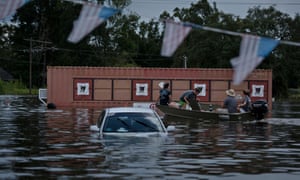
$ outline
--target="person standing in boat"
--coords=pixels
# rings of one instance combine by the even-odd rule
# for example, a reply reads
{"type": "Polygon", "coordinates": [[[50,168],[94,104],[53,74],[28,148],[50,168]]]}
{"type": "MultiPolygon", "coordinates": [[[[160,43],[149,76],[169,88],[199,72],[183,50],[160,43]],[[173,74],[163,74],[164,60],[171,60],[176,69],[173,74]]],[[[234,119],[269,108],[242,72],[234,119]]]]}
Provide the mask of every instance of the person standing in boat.
{"type": "Polygon", "coordinates": [[[243,92],[244,96],[243,103],[239,104],[238,107],[241,113],[242,112],[249,112],[251,107],[251,103],[250,92],[248,89],[244,89],[243,92]]]}
{"type": "Polygon", "coordinates": [[[237,113],[238,111],[238,106],[237,99],[235,97],[235,93],[234,89],[228,89],[230,90],[226,90],[226,94],[227,96],[224,101],[223,106],[224,109],[225,107],[228,111],[228,113],[237,113]]]}
{"type": "Polygon", "coordinates": [[[164,105],[168,106],[171,101],[171,91],[169,89],[169,83],[163,82],[165,83],[160,84],[163,85],[159,87],[163,87],[160,90],[158,100],[157,98],[157,103],[161,104],[159,105],[164,105]]]}
{"type": "Polygon", "coordinates": [[[186,107],[186,105],[188,105],[193,101],[197,101],[197,96],[202,90],[202,88],[200,87],[198,87],[192,90],[188,90],[184,92],[183,93],[180,97],[179,100],[179,108],[181,108],[185,109],[186,107]]]}

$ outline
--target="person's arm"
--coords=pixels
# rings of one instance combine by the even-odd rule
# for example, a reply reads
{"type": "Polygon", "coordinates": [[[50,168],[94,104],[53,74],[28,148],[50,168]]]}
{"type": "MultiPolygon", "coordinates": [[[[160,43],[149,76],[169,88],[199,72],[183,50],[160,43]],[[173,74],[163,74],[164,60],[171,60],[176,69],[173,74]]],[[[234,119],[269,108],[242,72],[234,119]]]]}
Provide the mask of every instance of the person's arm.
{"type": "Polygon", "coordinates": [[[189,104],[188,96],[185,96],[184,99],[187,105],[188,104],[189,104]]]}
{"type": "Polygon", "coordinates": [[[227,108],[227,99],[225,99],[223,103],[222,109],[223,108],[227,108]]]}
{"type": "Polygon", "coordinates": [[[243,103],[239,104],[238,107],[239,108],[246,105],[247,102],[245,101],[247,101],[245,97],[243,103]]]}
{"type": "Polygon", "coordinates": [[[172,97],[170,93],[169,96],[169,102],[167,103],[171,103],[172,101],[172,97]]]}
{"type": "Polygon", "coordinates": [[[156,102],[158,105],[160,102],[160,95],[161,91],[160,91],[157,99],[156,102]]]}

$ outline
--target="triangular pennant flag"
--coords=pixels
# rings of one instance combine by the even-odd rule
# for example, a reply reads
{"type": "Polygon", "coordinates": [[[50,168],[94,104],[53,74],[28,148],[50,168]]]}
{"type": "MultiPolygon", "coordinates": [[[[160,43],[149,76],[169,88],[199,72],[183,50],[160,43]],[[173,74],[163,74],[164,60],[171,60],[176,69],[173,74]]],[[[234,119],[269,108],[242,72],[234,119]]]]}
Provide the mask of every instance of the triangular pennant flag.
{"type": "Polygon", "coordinates": [[[260,37],[256,36],[246,35],[242,37],[242,41],[240,47],[240,52],[239,56],[232,59],[231,58],[231,63],[234,68],[234,69],[233,83],[236,85],[240,84],[263,60],[279,43],[279,41],[274,39],[260,37]]]}
{"type": "Polygon", "coordinates": [[[110,17],[112,16],[120,10],[99,5],[85,4],[84,4],[80,13],[80,14],[79,18],[75,21],[74,20],[74,25],[72,31],[69,35],[68,40],[70,42],[76,43],[80,41],[81,39],[92,31],[98,26],[110,17]]]}
{"type": "Polygon", "coordinates": [[[29,1],[30,0],[0,0],[0,19],[2,19],[6,18],[6,17],[11,15],[19,8],[29,1]]]}
{"type": "Polygon", "coordinates": [[[187,26],[183,26],[185,25],[175,23],[170,21],[166,21],[166,25],[164,35],[161,52],[161,55],[164,56],[168,57],[172,56],[175,51],[183,41],[187,35],[188,35],[192,28],[193,27],[187,26]]]}

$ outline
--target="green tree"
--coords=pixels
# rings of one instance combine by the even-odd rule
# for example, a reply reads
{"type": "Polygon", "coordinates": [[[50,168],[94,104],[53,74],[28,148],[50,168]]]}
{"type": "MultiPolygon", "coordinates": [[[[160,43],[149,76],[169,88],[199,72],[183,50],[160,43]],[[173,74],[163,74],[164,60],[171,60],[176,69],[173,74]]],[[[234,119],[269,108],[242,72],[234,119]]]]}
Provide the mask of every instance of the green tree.
{"type": "MultiPolygon", "coordinates": [[[[116,48],[112,46],[111,32],[108,31],[106,27],[114,27],[107,22],[96,28],[93,32],[89,34],[78,43],[74,44],[67,41],[68,36],[72,29],[73,23],[79,15],[81,8],[81,4],[76,4],[71,2],[56,0],[33,0],[28,3],[19,9],[11,22],[17,24],[14,28],[14,30],[9,38],[12,43],[12,49],[17,49],[13,55],[14,62],[9,65],[9,69],[21,78],[25,82],[29,82],[29,71],[24,71],[24,67],[29,70],[29,52],[30,39],[33,39],[32,60],[32,74],[33,83],[37,86],[42,86],[41,82],[45,82],[45,69],[46,65],[86,66],[88,65],[99,66],[112,65],[109,57],[116,57],[112,50],[116,48]]],[[[120,7],[122,8],[128,4],[129,0],[125,0],[121,1],[99,1],[99,3],[104,3],[109,4],[114,7],[120,7]]]]}
{"type": "Polygon", "coordinates": [[[138,44],[138,53],[135,59],[136,63],[144,67],[170,67],[172,61],[169,60],[160,56],[160,52],[162,44],[162,42],[161,23],[152,19],[148,22],[141,22],[139,26],[139,30],[138,33],[139,37],[138,44]]]}
{"type": "MultiPolygon", "coordinates": [[[[194,28],[189,35],[177,50],[173,56],[174,62],[172,66],[175,67],[182,67],[184,57],[187,57],[188,61],[188,67],[211,68],[218,68],[231,67],[229,59],[235,54],[239,52],[234,50],[239,45],[238,39],[228,35],[222,34],[217,34],[214,32],[206,31],[199,29],[194,28]]],[[[216,7],[212,7],[207,0],[203,0],[193,4],[192,3],[190,8],[174,9],[174,14],[171,16],[165,12],[160,16],[164,18],[177,19],[186,22],[192,22],[195,24],[212,27],[231,30],[227,27],[234,29],[239,29],[240,24],[241,20],[232,15],[227,15],[223,13],[218,11],[216,7]]]]}
{"type": "Polygon", "coordinates": [[[12,49],[16,50],[14,53],[14,63],[10,66],[10,70],[14,72],[14,74],[19,76],[25,82],[29,82],[29,69],[29,62],[30,52],[32,52],[31,56],[32,58],[32,83],[37,86],[43,86],[45,82],[45,68],[47,64],[55,64],[60,62],[60,58],[51,54],[52,52],[49,47],[59,46],[63,46],[66,40],[67,34],[65,34],[71,30],[73,20],[79,10],[80,6],[67,2],[56,0],[33,0],[19,8],[12,21],[15,25],[14,31],[11,34],[10,39],[12,42],[12,49]],[[30,51],[30,38],[32,41],[32,48],[30,51]],[[26,70],[24,72],[24,66],[26,70]]]}
{"type": "MultiPolygon", "coordinates": [[[[291,88],[299,88],[300,84],[300,71],[299,73],[300,63],[299,59],[300,55],[300,47],[298,46],[294,46],[282,45],[282,50],[283,56],[282,54],[283,64],[285,64],[285,68],[287,69],[287,77],[286,79],[288,83],[288,87],[291,88]]],[[[290,38],[289,40],[296,42],[300,42],[300,16],[299,14],[295,16],[295,17],[290,23],[290,38]]]]}
{"type": "MultiPolygon", "coordinates": [[[[152,19],[148,22],[142,21],[138,14],[120,12],[98,27],[86,36],[79,42],[74,44],[67,41],[68,36],[72,29],[74,20],[78,18],[82,5],[60,0],[32,0],[18,10],[11,23],[0,23],[0,57],[3,67],[23,82],[29,82],[29,57],[30,39],[35,40],[32,44],[32,66],[33,84],[39,87],[45,84],[45,65],[60,66],[130,66],[153,67],[183,67],[184,57],[187,57],[188,67],[209,68],[231,68],[230,59],[239,55],[240,37],[217,33],[194,28],[172,57],[168,58],[160,56],[164,26],[163,22],[152,19]]],[[[165,11],[160,15],[160,19],[172,19],[184,22],[190,22],[199,25],[269,37],[281,40],[292,41],[300,41],[300,18],[298,14],[294,19],[272,7],[266,8],[254,7],[249,10],[247,16],[243,19],[237,16],[220,12],[215,5],[211,6],[207,0],[203,0],[191,4],[190,8],[174,8],[172,15],[165,11]]],[[[298,59],[300,52],[298,47],[280,44],[263,62],[258,68],[273,69],[273,95],[286,97],[287,87],[300,87],[300,75],[297,70],[300,66],[298,59]]],[[[122,9],[130,4],[131,0],[98,0],[99,3],[122,9]]]]}
{"type": "MultiPolygon", "coordinates": [[[[244,30],[249,33],[256,35],[268,37],[275,39],[284,40],[290,40],[291,38],[290,25],[293,19],[289,15],[281,12],[277,10],[273,6],[266,8],[255,7],[249,10],[244,22],[244,30]]],[[[283,97],[287,95],[288,83],[287,78],[288,80],[288,75],[290,70],[287,65],[287,64],[291,63],[286,61],[290,55],[286,53],[284,45],[279,45],[257,68],[265,68],[273,70],[273,94],[278,97],[283,95],[283,97]]]]}
{"type": "Polygon", "coordinates": [[[12,51],[11,46],[11,41],[9,41],[9,37],[11,32],[12,32],[13,28],[14,27],[8,24],[0,23],[0,61],[2,62],[1,65],[2,68],[6,69],[8,68],[11,61],[12,61],[11,54],[12,51]]]}

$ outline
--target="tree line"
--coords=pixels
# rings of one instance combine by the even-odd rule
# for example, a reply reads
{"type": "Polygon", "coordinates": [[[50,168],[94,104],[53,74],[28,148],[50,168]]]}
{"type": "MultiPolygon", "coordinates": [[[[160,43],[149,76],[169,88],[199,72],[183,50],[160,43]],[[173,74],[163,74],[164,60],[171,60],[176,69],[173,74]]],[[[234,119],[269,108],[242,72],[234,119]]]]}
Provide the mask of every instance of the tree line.
{"type": "MultiPolygon", "coordinates": [[[[173,56],[168,58],[160,56],[164,26],[163,21],[156,19],[145,21],[135,12],[120,12],[98,27],[78,43],[74,44],[67,41],[68,36],[72,29],[73,22],[79,15],[82,5],[67,1],[55,0],[32,0],[17,10],[11,20],[0,23],[0,53],[1,67],[11,73],[17,79],[28,85],[30,74],[29,70],[31,65],[33,86],[40,87],[46,86],[46,66],[107,66],[130,67],[184,67],[184,58],[187,58],[187,68],[232,68],[229,59],[238,56],[241,38],[233,36],[200,30],[193,30],[177,50],[173,56]]],[[[282,40],[300,42],[300,18],[299,13],[293,17],[279,11],[273,6],[266,8],[256,6],[248,10],[247,14],[244,18],[219,11],[216,4],[210,5],[207,0],[201,0],[196,3],[192,3],[189,8],[175,8],[172,13],[164,12],[158,17],[162,19],[172,19],[184,22],[190,22],[201,25],[243,33],[267,37],[282,40]]],[[[280,45],[256,68],[273,70],[273,95],[277,97],[286,97],[288,88],[298,88],[300,84],[300,74],[298,70],[300,66],[300,47],[285,45],[280,45]]],[[[122,9],[130,5],[131,0],[101,0],[97,2],[117,8],[122,9]]]]}

